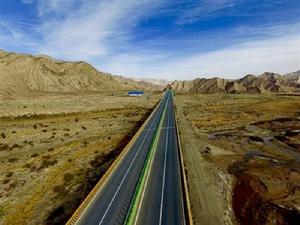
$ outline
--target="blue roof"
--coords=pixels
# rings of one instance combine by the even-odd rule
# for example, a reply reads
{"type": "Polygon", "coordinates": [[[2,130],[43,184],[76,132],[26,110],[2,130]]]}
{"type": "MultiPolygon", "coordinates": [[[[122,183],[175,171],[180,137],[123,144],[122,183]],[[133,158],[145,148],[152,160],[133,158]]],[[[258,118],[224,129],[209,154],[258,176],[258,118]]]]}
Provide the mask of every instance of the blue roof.
{"type": "Polygon", "coordinates": [[[144,91],[128,91],[128,94],[144,94],[144,91]]]}

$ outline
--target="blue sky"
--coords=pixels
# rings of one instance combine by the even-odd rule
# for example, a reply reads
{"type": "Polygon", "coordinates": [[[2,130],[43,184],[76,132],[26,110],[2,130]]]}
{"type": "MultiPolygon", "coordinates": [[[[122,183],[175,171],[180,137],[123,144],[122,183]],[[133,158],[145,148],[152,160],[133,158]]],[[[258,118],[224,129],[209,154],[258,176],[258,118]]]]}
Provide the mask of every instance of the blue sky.
{"type": "Polygon", "coordinates": [[[300,69],[300,0],[295,0],[0,0],[0,48],[9,51],[36,54],[46,54],[56,58],[67,60],[86,60],[100,70],[114,74],[139,77],[147,77],[167,79],[191,79],[197,77],[206,77],[219,76],[227,78],[236,78],[249,73],[259,74],[265,71],[271,71],[283,73],[290,72],[300,69]]]}

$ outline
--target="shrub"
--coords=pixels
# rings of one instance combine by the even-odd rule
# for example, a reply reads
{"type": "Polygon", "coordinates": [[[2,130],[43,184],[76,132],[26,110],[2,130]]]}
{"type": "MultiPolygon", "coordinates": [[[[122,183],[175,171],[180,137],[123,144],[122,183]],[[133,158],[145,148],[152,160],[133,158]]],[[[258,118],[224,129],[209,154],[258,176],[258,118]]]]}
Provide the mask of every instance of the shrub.
{"type": "Polygon", "coordinates": [[[43,129],[42,132],[47,132],[47,129],[43,129]]]}
{"type": "Polygon", "coordinates": [[[32,167],[32,163],[27,163],[26,162],[25,167],[29,169],[30,168],[32,167]]]}
{"type": "Polygon", "coordinates": [[[41,167],[40,165],[39,170],[46,168],[49,168],[47,167],[52,166],[56,164],[57,162],[57,160],[44,159],[43,161],[42,159],[41,167]]]}
{"type": "Polygon", "coordinates": [[[35,129],[37,129],[38,125],[36,124],[34,124],[33,127],[35,129]]]}
{"type": "Polygon", "coordinates": [[[11,150],[15,148],[20,148],[22,147],[18,144],[13,144],[10,148],[11,150]]]}
{"type": "Polygon", "coordinates": [[[8,144],[1,144],[0,142],[0,151],[8,150],[9,148],[8,144]]]}
{"type": "Polygon", "coordinates": [[[5,133],[2,132],[1,135],[1,136],[4,140],[6,137],[5,133]]]}
{"type": "Polygon", "coordinates": [[[36,157],[40,155],[36,153],[35,153],[30,156],[32,157],[36,157]]]}
{"type": "Polygon", "coordinates": [[[11,177],[14,173],[10,171],[10,173],[9,171],[6,175],[6,177],[11,177]]]}
{"type": "Polygon", "coordinates": [[[15,158],[11,158],[7,160],[9,161],[7,162],[11,163],[15,162],[19,159],[15,158]]]}
{"type": "Polygon", "coordinates": [[[75,122],[78,122],[79,120],[79,118],[75,118],[75,122]]]}
{"type": "Polygon", "coordinates": [[[9,179],[5,179],[5,181],[4,179],[2,183],[5,184],[9,183],[10,180],[9,179]]]}
{"type": "Polygon", "coordinates": [[[64,174],[64,176],[63,180],[64,178],[64,182],[69,183],[74,179],[74,174],[72,173],[68,173],[64,174]]]}
{"type": "Polygon", "coordinates": [[[42,159],[46,159],[45,160],[52,158],[51,157],[50,155],[44,155],[43,154],[42,159]]]}
{"type": "Polygon", "coordinates": [[[84,126],[82,126],[82,129],[84,130],[88,129],[84,126]]]}
{"type": "Polygon", "coordinates": [[[66,192],[64,185],[57,185],[53,187],[53,190],[55,193],[62,194],[66,192]]]}

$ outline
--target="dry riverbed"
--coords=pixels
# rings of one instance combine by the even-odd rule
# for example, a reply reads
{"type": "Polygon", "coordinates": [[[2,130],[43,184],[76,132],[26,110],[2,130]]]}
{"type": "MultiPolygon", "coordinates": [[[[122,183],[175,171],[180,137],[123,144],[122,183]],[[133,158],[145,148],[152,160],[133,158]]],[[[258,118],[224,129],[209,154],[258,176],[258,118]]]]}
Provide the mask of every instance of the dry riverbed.
{"type": "Polygon", "coordinates": [[[162,94],[151,94],[141,97],[112,96],[108,94],[87,93],[83,94],[58,95],[54,94],[28,100],[24,100],[0,102],[0,224],[61,224],[66,221],[127,143],[150,113],[162,94]]]}

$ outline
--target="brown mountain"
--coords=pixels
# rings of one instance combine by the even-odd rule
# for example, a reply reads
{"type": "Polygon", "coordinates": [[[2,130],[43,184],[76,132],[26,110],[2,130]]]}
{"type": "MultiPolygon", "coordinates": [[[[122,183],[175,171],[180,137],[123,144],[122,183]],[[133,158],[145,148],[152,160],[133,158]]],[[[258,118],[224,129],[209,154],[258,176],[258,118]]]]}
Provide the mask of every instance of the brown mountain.
{"type": "Polygon", "coordinates": [[[124,83],[120,77],[120,79],[116,79],[109,74],[100,72],[86,62],[72,62],[60,61],[47,56],[34,56],[26,54],[22,54],[10,53],[0,50],[0,99],[7,99],[26,98],[42,92],[57,92],[61,93],[68,92],[95,91],[113,91],[135,89],[135,88],[144,89],[149,89],[154,88],[153,85],[148,87],[144,84],[142,85],[137,82],[124,83]]]}
{"type": "Polygon", "coordinates": [[[273,92],[278,93],[287,93],[300,92],[300,71],[296,71],[298,72],[284,75],[273,73],[266,72],[261,75],[257,76],[251,75],[247,75],[240,79],[234,80],[230,80],[219,78],[212,78],[208,79],[204,78],[198,78],[194,80],[188,81],[175,81],[171,84],[171,88],[180,92],[208,93],[269,93],[273,92]]]}

